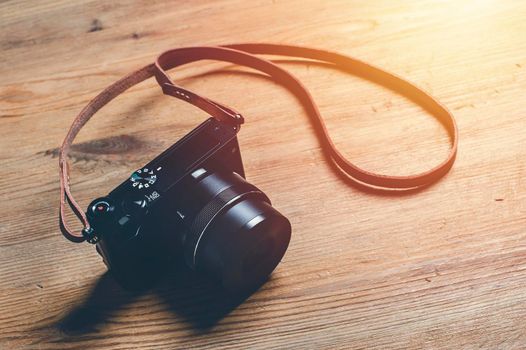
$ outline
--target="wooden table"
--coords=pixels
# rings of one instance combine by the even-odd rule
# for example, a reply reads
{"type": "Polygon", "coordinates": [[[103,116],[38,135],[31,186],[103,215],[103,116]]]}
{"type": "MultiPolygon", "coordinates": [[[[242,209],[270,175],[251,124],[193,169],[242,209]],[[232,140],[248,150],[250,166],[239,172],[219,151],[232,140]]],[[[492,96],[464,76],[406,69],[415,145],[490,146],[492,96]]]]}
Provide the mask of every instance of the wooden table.
{"type": "MultiPolygon", "coordinates": [[[[0,4],[0,78],[0,349],[80,349],[299,348],[520,349],[526,347],[526,39],[526,4],[522,1],[319,1],[127,2],[126,1],[5,1],[0,4]],[[287,90],[248,70],[217,63],[192,64],[171,73],[179,83],[242,111],[248,121],[239,135],[248,179],[264,190],[293,224],[293,236],[288,252],[268,283],[237,307],[210,282],[180,270],[148,292],[134,294],[123,291],[111,279],[91,244],[70,244],[59,233],[57,217],[59,191],[57,149],[75,115],[99,91],[123,75],[152,61],[157,53],[171,47],[248,41],[303,44],[347,53],[404,76],[429,91],[451,109],[457,118],[461,137],[458,160],[452,172],[430,189],[403,197],[369,194],[347,185],[326,164],[310,123],[298,101],[287,90]]],[[[432,116],[393,92],[328,67],[289,62],[282,64],[309,86],[339,147],[357,164],[369,170],[398,175],[419,172],[439,162],[447,154],[449,143],[446,131],[432,116]]],[[[96,196],[104,195],[135,169],[166,148],[206,117],[201,111],[162,95],[154,81],[148,80],[111,103],[83,129],[72,154],[73,189],[84,206],[96,196]]]]}

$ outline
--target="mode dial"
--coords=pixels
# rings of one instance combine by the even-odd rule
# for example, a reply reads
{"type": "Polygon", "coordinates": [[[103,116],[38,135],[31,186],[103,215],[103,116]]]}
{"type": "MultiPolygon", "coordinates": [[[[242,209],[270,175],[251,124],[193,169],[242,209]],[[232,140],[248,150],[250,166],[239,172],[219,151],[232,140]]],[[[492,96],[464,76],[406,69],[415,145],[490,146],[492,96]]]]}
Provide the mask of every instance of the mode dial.
{"type": "Polygon", "coordinates": [[[157,172],[162,168],[152,169],[145,167],[134,172],[130,177],[131,182],[133,187],[139,189],[148,188],[156,182],[157,178],[157,172]]]}

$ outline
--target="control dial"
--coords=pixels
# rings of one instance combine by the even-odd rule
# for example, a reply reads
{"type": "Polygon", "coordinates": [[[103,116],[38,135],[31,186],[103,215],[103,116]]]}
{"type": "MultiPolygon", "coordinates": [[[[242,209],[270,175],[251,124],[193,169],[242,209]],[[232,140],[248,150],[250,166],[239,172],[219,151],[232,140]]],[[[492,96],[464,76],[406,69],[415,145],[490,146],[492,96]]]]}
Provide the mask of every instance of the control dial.
{"type": "Polygon", "coordinates": [[[148,188],[156,182],[157,178],[156,172],[162,169],[160,167],[155,170],[154,169],[146,168],[140,169],[131,174],[130,181],[132,182],[132,186],[139,189],[148,188]]]}

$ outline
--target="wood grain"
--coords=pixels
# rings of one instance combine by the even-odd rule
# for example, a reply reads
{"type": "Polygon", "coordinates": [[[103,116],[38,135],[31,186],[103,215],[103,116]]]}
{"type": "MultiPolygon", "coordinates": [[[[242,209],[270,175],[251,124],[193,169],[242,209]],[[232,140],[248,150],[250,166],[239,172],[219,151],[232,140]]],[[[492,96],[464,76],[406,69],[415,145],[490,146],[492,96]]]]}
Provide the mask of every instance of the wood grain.
{"type": "MultiPolygon", "coordinates": [[[[219,2],[121,1],[0,1],[0,213],[0,349],[249,349],[295,348],[308,349],[526,349],[526,132],[526,20],[526,3],[517,0],[443,1],[223,1],[219,2]],[[458,121],[461,139],[458,160],[452,172],[438,184],[422,192],[406,196],[383,196],[364,193],[343,183],[326,164],[305,113],[291,94],[254,72],[216,63],[192,64],[172,73],[182,85],[243,111],[247,122],[239,136],[248,179],[263,189],[293,224],[293,238],[286,256],[266,285],[242,303],[222,295],[212,284],[181,269],[152,290],[138,295],[124,292],[112,281],[91,245],[73,245],[58,233],[58,177],[57,148],[74,116],[100,90],[128,72],[152,61],[156,54],[170,47],[248,41],[305,44],[347,53],[404,76],[429,91],[453,111],[458,121]]],[[[446,131],[420,108],[392,92],[327,67],[289,62],[282,64],[306,83],[318,102],[338,146],[361,167],[390,174],[408,174],[431,167],[445,156],[449,146],[446,131]]],[[[205,117],[200,111],[161,95],[154,81],[144,82],[110,104],[83,129],[72,154],[74,191],[83,204],[113,188],[133,170],[177,140],[205,117]]]]}

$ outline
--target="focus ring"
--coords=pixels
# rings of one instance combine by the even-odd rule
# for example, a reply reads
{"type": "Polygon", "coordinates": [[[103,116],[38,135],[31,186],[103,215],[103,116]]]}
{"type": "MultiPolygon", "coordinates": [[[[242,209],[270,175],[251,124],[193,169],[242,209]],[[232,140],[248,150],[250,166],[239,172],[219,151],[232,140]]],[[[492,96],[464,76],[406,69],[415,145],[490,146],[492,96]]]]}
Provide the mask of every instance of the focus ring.
{"type": "Polygon", "coordinates": [[[247,183],[243,183],[245,184],[232,186],[225,189],[219,193],[199,211],[189,228],[185,239],[184,250],[185,259],[189,266],[194,267],[195,263],[195,255],[199,241],[205,233],[206,229],[211,223],[215,217],[225,209],[247,195],[257,195],[262,200],[270,204],[270,201],[266,195],[254,186],[247,183]]]}

